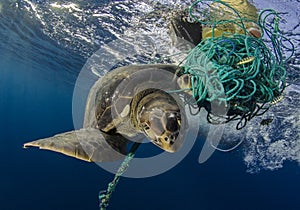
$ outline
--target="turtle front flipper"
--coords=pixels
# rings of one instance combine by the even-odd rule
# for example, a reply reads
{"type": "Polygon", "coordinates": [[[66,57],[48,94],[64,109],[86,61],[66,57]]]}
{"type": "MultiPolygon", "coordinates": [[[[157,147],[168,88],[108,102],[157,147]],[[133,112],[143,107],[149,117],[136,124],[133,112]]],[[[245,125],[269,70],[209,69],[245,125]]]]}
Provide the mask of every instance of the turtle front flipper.
{"type": "Polygon", "coordinates": [[[49,150],[57,152],[86,161],[91,162],[109,162],[118,160],[123,159],[126,154],[126,145],[128,141],[122,136],[117,134],[115,135],[109,135],[92,128],[84,128],[82,129],[68,132],[55,135],[55,136],[26,143],[24,144],[24,148],[31,147],[37,147],[41,149],[49,150]]]}

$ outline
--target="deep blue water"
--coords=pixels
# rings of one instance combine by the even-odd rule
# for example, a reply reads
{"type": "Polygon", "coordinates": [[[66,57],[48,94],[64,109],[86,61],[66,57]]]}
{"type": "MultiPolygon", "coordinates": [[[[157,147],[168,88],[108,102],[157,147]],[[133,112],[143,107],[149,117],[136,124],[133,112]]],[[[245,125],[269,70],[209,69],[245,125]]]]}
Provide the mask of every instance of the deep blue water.
{"type": "MultiPolygon", "coordinates": [[[[14,1],[10,6],[3,0],[0,5],[0,36],[0,134],[0,160],[2,168],[0,174],[0,210],[69,210],[89,210],[98,209],[98,191],[106,188],[113,175],[103,170],[95,164],[85,162],[50,152],[22,148],[23,143],[73,129],[72,110],[72,95],[76,78],[89,55],[107,41],[115,38],[112,31],[122,33],[116,29],[111,29],[112,25],[102,26],[91,32],[95,35],[95,44],[78,40],[67,34],[70,42],[62,38],[63,34],[53,32],[54,27],[46,27],[32,17],[33,10],[26,11],[29,1],[14,1]],[[14,6],[18,2],[18,10],[14,6]],[[105,35],[111,38],[100,37],[105,35]]],[[[300,169],[299,164],[295,161],[285,161],[283,167],[273,170],[261,170],[257,173],[251,174],[246,172],[247,168],[243,159],[243,149],[239,148],[231,153],[216,153],[206,162],[200,165],[197,160],[203,143],[203,138],[199,138],[192,150],[184,160],[170,171],[155,177],[138,179],[122,178],[112,198],[109,209],[123,210],[186,209],[208,210],[227,209],[299,209],[300,169]]],[[[83,3],[82,8],[99,9],[100,13],[105,5],[111,5],[109,1],[83,3]]],[[[111,12],[122,23],[118,16],[124,16],[137,15],[137,10],[131,15],[112,6],[102,11],[111,12]]],[[[40,1],[31,1],[45,11],[53,23],[54,18],[40,1]]],[[[299,1],[286,1],[284,5],[288,8],[293,6],[299,9],[299,1]]],[[[145,148],[141,147],[138,152],[142,153],[145,148]]],[[[127,1],[124,5],[131,5],[127,1]]],[[[69,26],[74,23],[70,21],[69,26]]]]}

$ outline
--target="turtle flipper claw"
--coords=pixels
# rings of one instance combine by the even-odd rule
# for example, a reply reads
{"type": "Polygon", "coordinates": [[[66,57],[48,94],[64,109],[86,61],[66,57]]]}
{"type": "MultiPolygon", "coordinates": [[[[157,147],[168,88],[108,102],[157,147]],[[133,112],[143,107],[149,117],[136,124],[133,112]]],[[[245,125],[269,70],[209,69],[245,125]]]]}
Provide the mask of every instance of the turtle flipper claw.
{"type": "Polygon", "coordinates": [[[103,133],[96,129],[90,128],[86,128],[82,129],[59,134],[55,135],[55,136],[30,142],[24,144],[24,148],[31,147],[37,147],[41,149],[49,150],[57,152],[86,161],[91,162],[109,162],[118,160],[123,159],[126,152],[126,148],[127,140],[120,135],[110,135],[103,133]]]}

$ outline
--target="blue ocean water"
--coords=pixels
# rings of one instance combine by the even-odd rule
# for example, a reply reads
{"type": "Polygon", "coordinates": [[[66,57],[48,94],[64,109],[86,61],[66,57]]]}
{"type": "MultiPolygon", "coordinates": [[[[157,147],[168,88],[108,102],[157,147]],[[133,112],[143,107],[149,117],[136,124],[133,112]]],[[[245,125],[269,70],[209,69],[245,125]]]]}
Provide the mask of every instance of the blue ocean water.
{"type": "MultiPolygon", "coordinates": [[[[0,50],[1,54],[0,67],[0,160],[2,168],[0,178],[0,210],[24,209],[29,210],[83,210],[98,209],[98,192],[105,188],[114,176],[94,164],[85,162],[50,152],[22,148],[23,143],[73,129],[72,110],[72,101],[73,91],[77,76],[90,56],[97,50],[111,41],[120,39],[122,33],[131,36],[130,28],[139,25],[141,33],[158,40],[155,34],[157,30],[164,35],[164,23],[156,24],[147,14],[159,9],[166,11],[188,4],[190,2],[172,1],[71,1],[1,0],[0,5],[0,50]]],[[[178,165],[167,172],[158,176],[138,179],[122,178],[114,193],[109,207],[116,210],[155,209],[214,209],[299,209],[300,203],[298,198],[300,186],[299,147],[299,114],[296,103],[293,113],[288,120],[292,134],[288,135],[284,130],[278,132],[285,134],[290,146],[283,148],[288,153],[284,154],[277,144],[273,144],[278,154],[274,159],[268,157],[268,153],[259,151],[263,145],[253,144],[239,148],[229,153],[215,153],[206,163],[198,164],[198,157],[205,138],[200,136],[190,153],[178,165]]],[[[279,1],[273,0],[266,2],[254,1],[255,5],[261,9],[270,7],[279,10],[285,14],[286,21],[285,30],[296,47],[296,55],[291,64],[291,75],[295,76],[299,75],[299,55],[300,29],[299,25],[300,5],[299,1],[279,1]]],[[[282,119],[276,118],[273,127],[256,132],[251,128],[245,135],[268,132],[280,129],[289,129],[280,127],[282,119]]],[[[138,152],[142,153],[150,147],[141,147],[138,152]]],[[[299,93],[296,85],[293,93],[299,93]]],[[[290,100],[293,95],[289,94],[286,98],[290,100]]],[[[293,104],[286,103],[286,107],[293,104]]]]}

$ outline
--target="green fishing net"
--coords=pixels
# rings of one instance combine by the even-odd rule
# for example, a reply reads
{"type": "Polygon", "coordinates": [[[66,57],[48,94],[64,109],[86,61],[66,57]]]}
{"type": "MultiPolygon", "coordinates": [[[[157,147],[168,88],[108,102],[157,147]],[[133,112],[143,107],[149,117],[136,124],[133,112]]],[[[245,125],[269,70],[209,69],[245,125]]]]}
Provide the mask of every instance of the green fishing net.
{"type": "Polygon", "coordinates": [[[250,119],[257,115],[263,114],[282,93],[286,85],[286,68],[287,62],[293,54],[294,48],[292,43],[287,39],[283,35],[279,28],[280,16],[273,10],[265,10],[261,12],[255,21],[253,14],[242,14],[235,8],[221,1],[213,1],[219,5],[215,5],[216,11],[222,9],[223,17],[213,14],[220,14],[220,11],[207,12],[205,5],[200,4],[204,2],[213,5],[212,1],[203,1],[198,0],[189,7],[189,16],[195,21],[200,22],[203,26],[202,40],[188,55],[183,65],[184,73],[191,75],[191,83],[192,95],[196,99],[199,106],[204,106],[208,112],[207,119],[209,122],[214,124],[225,123],[232,120],[239,120],[235,128],[239,129],[243,128],[250,119]],[[210,105],[212,102],[217,103],[221,106],[225,107],[226,113],[221,113],[214,112],[210,105]],[[283,50],[288,48],[291,52],[288,57],[284,57],[283,50]]]}

